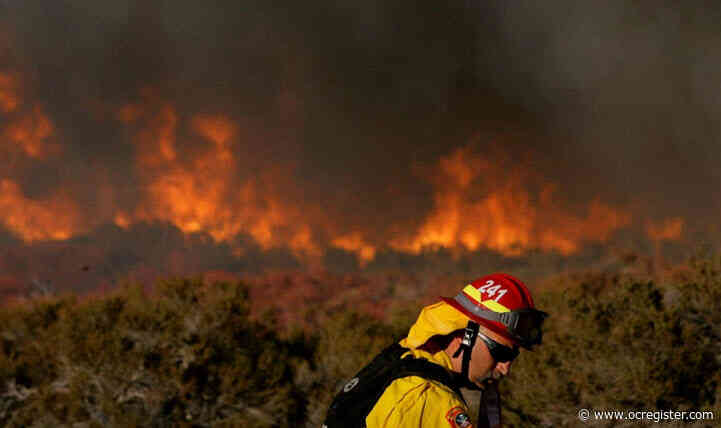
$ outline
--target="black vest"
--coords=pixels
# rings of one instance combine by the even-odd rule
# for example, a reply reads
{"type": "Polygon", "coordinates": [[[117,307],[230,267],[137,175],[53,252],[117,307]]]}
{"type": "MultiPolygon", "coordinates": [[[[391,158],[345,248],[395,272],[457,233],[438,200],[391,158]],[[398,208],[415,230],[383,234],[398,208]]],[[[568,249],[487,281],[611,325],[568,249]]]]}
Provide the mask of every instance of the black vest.
{"type": "Polygon", "coordinates": [[[385,349],[349,381],[345,385],[335,397],[328,411],[323,428],[366,428],[365,419],[388,386],[396,379],[411,376],[417,376],[442,383],[454,391],[465,404],[463,396],[460,390],[461,383],[457,377],[439,365],[435,364],[424,359],[417,359],[409,355],[402,359],[401,355],[409,351],[396,343],[385,349]]]}

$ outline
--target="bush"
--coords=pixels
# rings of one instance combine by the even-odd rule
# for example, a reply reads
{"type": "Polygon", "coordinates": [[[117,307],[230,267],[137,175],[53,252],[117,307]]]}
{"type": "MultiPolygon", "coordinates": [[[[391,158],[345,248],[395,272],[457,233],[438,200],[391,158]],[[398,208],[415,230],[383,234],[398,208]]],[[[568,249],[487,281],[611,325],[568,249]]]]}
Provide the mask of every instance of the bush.
{"type": "Polygon", "coordinates": [[[651,282],[637,282],[630,278],[618,281],[614,286],[600,289],[588,283],[560,292],[543,295],[538,304],[553,315],[547,322],[543,345],[534,352],[525,352],[514,367],[513,376],[501,385],[506,402],[506,419],[511,425],[578,426],[577,411],[581,409],[650,410],[686,410],[715,409],[719,417],[719,387],[721,380],[721,344],[719,330],[720,317],[716,308],[721,287],[721,279],[717,276],[701,283],[667,284],[662,286],[651,282]]]}
{"type": "Polygon", "coordinates": [[[0,422],[5,426],[38,426],[80,423],[101,426],[230,426],[263,427],[286,426],[304,418],[305,400],[293,382],[293,346],[279,337],[272,326],[250,320],[246,288],[241,284],[221,283],[206,287],[198,280],[177,280],[163,282],[159,288],[159,295],[149,300],[138,287],[126,289],[112,296],[83,303],[66,300],[39,302],[28,308],[7,309],[3,314],[3,348],[0,357],[0,372],[3,386],[0,411],[0,422]]]}
{"type": "MultiPolygon", "coordinates": [[[[175,279],[160,283],[155,296],[147,296],[141,287],[127,287],[111,295],[82,302],[70,297],[35,301],[25,307],[3,308],[0,317],[0,423],[4,426],[165,426],[320,427],[331,399],[343,383],[386,346],[404,336],[422,306],[402,310],[386,321],[336,305],[330,314],[320,305],[307,312],[304,328],[280,329],[271,311],[260,318],[251,313],[247,287],[242,284],[220,283],[205,285],[199,280],[175,279]]],[[[601,410],[713,410],[721,418],[721,311],[721,274],[717,263],[700,259],[660,283],[627,276],[586,275],[580,283],[536,296],[538,306],[551,314],[546,324],[544,342],[535,352],[522,352],[508,379],[501,383],[506,426],[578,426],[577,411],[582,408],[601,410]]],[[[622,425],[620,421],[607,421],[607,425],[622,425]]]]}
{"type": "Polygon", "coordinates": [[[354,312],[339,313],[316,320],[322,327],[314,331],[313,359],[298,369],[297,382],[308,398],[308,416],[304,426],[315,428],[321,426],[333,397],[347,381],[383,349],[392,343],[404,337],[409,325],[402,321],[386,323],[367,315],[354,312]]]}

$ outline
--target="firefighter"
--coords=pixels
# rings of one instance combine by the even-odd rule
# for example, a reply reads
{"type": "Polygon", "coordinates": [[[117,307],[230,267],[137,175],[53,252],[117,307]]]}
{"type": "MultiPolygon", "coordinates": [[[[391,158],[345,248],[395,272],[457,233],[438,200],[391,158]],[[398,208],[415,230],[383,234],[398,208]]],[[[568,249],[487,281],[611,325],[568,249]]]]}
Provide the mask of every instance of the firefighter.
{"type": "Polygon", "coordinates": [[[500,401],[496,383],[504,376],[509,374],[512,361],[519,355],[519,348],[531,349],[541,343],[542,324],[547,314],[536,309],[529,291],[521,281],[510,275],[498,273],[477,279],[466,286],[453,298],[440,297],[442,301],[424,308],[405,338],[387,348],[343,386],[331,404],[323,428],[411,428],[449,427],[454,428],[469,428],[474,426],[470,420],[468,409],[460,388],[482,389],[478,428],[500,426],[500,401]]]}

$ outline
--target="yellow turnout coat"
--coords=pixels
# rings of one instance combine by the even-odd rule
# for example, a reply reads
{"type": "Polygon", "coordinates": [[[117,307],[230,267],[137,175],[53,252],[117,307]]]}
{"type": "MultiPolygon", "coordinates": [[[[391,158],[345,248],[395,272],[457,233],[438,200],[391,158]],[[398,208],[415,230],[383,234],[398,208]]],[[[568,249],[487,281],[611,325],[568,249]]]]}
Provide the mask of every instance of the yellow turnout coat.
{"type": "MultiPolygon", "coordinates": [[[[366,421],[367,428],[472,428],[466,404],[452,389],[438,382],[416,376],[409,376],[394,380],[386,389],[367,416],[366,421]]],[[[422,358],[450,370],[451,366],[450,358],[443,350],[434,354],[418,349],[410,349],[401,357],[411,354],[416,358],[422,358]]],[[[402,347],[410,348],[406,338],[399,343],[402,347]]]]}

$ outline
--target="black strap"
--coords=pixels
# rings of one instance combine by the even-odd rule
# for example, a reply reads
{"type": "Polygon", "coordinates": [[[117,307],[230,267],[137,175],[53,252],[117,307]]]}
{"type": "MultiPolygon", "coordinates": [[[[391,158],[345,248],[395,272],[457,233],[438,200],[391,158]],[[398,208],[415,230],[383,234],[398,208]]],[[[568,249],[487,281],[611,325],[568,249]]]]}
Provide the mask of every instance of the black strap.
{"type": "Polygon", "coordinates": [[[376,356],[373,361],[356,374],[336,395],[329,409],[325,422],[326,428],[336,428],[363,427],[367,416],[390,384],[397,379],[410,376],[416,376],[438,382],[450,388],[466,404],[460,388],[466,386],[461,377],[432,362],[409,355],[401,359],[401,356],[409,350],[395,343],[376,356]]]}
{"type": "MultiPolygon", "coordinates": [[[[487,383],[484,390],[481,391],[481,396],[479,402],[479,428],[497,428],[501,427],[501,419],[500,396],[496,383],[487,383]]],[[[473,348],[477,339],[480,325],[472,321],[469,321],[464,331],[464,336],[460,345],[453,358],[458,357],[459,353],[463,351],[462,362],[462,370],[460,377],[466,388],[476,390],[481,389],[470,380],[468,376],[470,360],[473,348]]]]}
{"type": "Polygon", "coordinates": [[[439,365],[428,361],[422,358],[415,358],[408,356],[403,359],[399,370],[392,376],[391,381],[401,378],[411,376],[418,376],[425,379],[436,381],[448,387],[455,392],[458,397],[467,405],[460,389],[463,385],[459,378],[448,371],[439,365]]]}
{"type": "Polygon", "coordinates": [[[454,355],[454,359],[463,351],[462,362],[462,367],[461,376],[463,380],[469,384],[473,384],[468,377],[469,366],[473,347],[477,338],[480,325],[472,321],[469,321],[464,331],[464,336],[460,346],[454,355]]]}
{"type": "Polygon", "coordinates": [[[500,394],[497,385],[494,381],[493,383],[487,383],[485,389],[481,392],[481,396],[479,402],[479,413],[478,428],[496,428],[501,427],[501,409],[500,394]]]}

